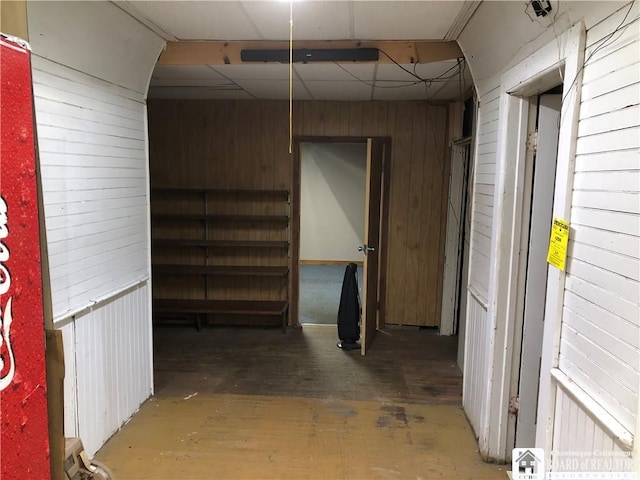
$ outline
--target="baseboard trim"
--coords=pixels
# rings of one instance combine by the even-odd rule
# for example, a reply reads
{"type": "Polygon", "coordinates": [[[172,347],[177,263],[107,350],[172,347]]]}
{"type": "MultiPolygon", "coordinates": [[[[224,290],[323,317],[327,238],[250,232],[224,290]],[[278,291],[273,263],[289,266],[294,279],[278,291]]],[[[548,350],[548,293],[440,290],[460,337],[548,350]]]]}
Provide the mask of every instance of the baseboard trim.
{"type": "Polygon", "coordinates": [[[355,263],[356,265],[363,266],[363,261],[338,260],[300,260],[299,263],[301,265],[314,265],[341,266],[345,266],[351,263],[355,263]]]}

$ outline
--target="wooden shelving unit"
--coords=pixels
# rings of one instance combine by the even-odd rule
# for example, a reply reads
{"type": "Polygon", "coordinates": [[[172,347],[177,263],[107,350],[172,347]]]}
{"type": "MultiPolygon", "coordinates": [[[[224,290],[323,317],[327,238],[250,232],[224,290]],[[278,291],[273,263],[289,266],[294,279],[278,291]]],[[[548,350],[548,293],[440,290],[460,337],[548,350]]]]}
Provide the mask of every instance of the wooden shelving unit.
{"type": "Polygon", "coordinates": [[[288,320],[289,230],[289,192],[284,190],[216,189],[188,188],[153,188],[151,197],[152,215],[152,267],[154,287],[154,321],[173,320],[194,322],[199,330],[203,322],[242,325],[263,325],[271,319],[277,319],[285,332],[288,320]]]}
{"type": "Polygon", "coordinates": [[[163,218],[168,220],[179,221],[183,221],[204,220],[210,223],[244,223],[267,224],[288,224],[289,218],[283,215],[229,215],[207,214],[159,214],[153,218],[159,219],[163,218]]]}

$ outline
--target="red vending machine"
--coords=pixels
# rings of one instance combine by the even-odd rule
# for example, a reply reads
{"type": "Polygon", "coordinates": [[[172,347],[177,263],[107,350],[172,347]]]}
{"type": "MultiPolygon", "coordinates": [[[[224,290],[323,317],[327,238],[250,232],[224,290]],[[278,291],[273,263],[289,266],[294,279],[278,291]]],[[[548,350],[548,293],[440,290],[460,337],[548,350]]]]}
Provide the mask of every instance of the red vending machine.
{"type": "Polygon", "coordinates": [[[32,83],[29,46],[19,40],[0,35],[0,430],[0,480],[50,480],[49,444],[47,410],[47,388],[45,368],[45,346],[39,228],[32,83]]]}

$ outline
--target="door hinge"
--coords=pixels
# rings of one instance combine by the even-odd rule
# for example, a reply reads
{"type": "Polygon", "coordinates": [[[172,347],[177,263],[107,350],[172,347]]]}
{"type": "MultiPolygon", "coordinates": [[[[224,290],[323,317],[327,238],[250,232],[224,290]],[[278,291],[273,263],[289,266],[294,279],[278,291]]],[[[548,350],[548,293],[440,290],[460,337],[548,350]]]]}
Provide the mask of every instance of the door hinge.
{"type": "Polygon", "coordinates": [[[517,394],[516,396],[512,396],[509,401],[509,414],[517,416],[519,409],[519,397],[517,394]]]}
{"type": "Polygon", "coordinates": [[[538,143],[538,132],[537,130],[533,132],[528,133],[526,145],[527,147],[527,151],[535,153],[537,153],[538,143]]]}

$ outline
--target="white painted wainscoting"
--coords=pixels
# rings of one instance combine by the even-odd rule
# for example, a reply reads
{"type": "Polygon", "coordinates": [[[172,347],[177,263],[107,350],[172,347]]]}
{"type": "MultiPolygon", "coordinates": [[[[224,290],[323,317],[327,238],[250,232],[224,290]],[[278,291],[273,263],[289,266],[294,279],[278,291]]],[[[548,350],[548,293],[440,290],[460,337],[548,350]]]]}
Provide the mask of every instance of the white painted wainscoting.
{"type": "Polygon", "coordinates": [[[491,244],[493,236],[492,227],[494,211],[494,193],[496,178],[496,158],[498,131],[498,120],[500,93],[499,85],[488,82],[490,86],[485,93],[480,89],[475,154],[475,164],[473,178],[472,214],[469,281],[483,297],[488,297],[488,280],[490,273],[491,244]]]}
{"type": "Polygon", "coordinates": [[[146,94],[152,69],[165,40],[124,12],[115,2],[27,2],[38,140],[50,271],[54,326],[62,330],[65,353],[65,436],[80,436],[89,455],[93,455],[112,434],[135,413],[141,403],[149,397],[153,388],[151,339],[148,141],[146,119],[146,94]]]}
{"type": "Polygon", "coordinates": [[[471,290],[467,292],[467,308],[463,388],[463,408],[477,436],[481,433],[486,421],[488,390],[489,360],[491,355],[487,307],[481,296],[471,290]]]}
{"type": "Polygon", "coordinates": [[[152,393],[151,344],[151,330],[149,326],[149,300],[150,288],[146,280],[69,319],[62,327],[65,355],[65,437],[80,436],[90,457],[120,428],[152,393]]]}
{"type": "MultiPolygon", "coordinates": [[[[637,461],[632,458],[628,447],[623,446],[613,438],[610,430],[604,427],[603,423],[587,410],[566,390],[561,385],[556,391],[556,408],[563,413],[555,417],[553,444],[553,452],[558,452],[550,458],[551,464],[549,469],[555,472],[575,471],[575,464],[566,459],[576,458],[585,465],[602,465],[606,461],[610,462],[609,471],[632,472],[637,471],[637,461]],[[571,457],[571,452],[581,452],[579,457],[571,457]],[[636,467],[632,464],[636,461],[636,467]]],[[[591,467],[592,472],[603,467],[591,467]]],[[[589,468],[585,466],[584,471],[589,468]]]]}

